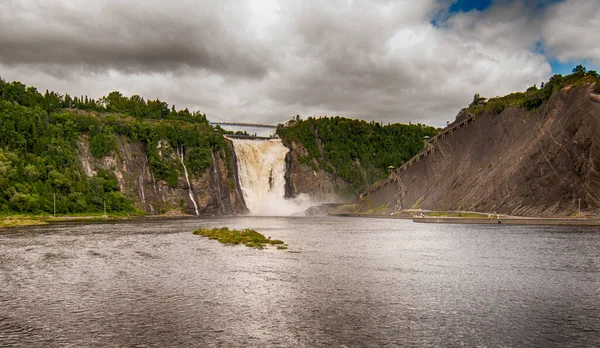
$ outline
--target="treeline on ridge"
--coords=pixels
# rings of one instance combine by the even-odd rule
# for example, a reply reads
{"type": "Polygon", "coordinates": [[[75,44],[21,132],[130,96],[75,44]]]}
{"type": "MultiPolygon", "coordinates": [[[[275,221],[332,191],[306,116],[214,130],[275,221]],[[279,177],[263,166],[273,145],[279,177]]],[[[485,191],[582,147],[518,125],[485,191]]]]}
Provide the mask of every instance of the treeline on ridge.
{"type": "Polygon", "coordinates": [[[425,136],[433,137],[437,132],[436,128],[419,124],[414,125],[396,124],[383,125],[378,122],[374,122],[336,117],[309,118],[304,121],[298,117],[285,124],[278,125],[277,132],[281,137],[284,143],[289,146],[292,141],[296,141],[304,146],[308,152],[307,156],[300,158],[301,162],[310,165],[315,169],[320,168],[338,175],[350,184],[354,193],[360,192],[367,188],[376,181],[386,175],[388,166],[399,167],[422,149],[425,136]]]}
{"type": "Polygon", "coordinates": [[[86,97],[74,98],[53,92],[40,93],[33,87],[28,87],[19,82],[8,83],[0,78],[0,213],[18,212],[23,213],[53,213],[53,200],[56,193],[56,212],[60,214],[104,211],[104,203],[108,212],[130,212],[135,210],[134,206],[119,190],[116,178],[112,170],[99,170],[97,175],[89,177],[84,174],[78,155],[78,143],[82,136],[87,137],[91,154],[97,159],[107,155],[121,156],[119,152],[121,139],[127,138],[134,142],[142,142],[147,152],[148,162],[157,180],[165,180],[175,188],[182,165],[168,156],[159,156],[157,148],[159,142],[166,141],[172,149],[185,150],[185,163],[192,174],[201,173],[211,165],[211,152],[224,148],[229,153],[222,136],[208,124],[205,115],[184,110],[177,111],[159,100],[144,102],[143,98],[125,97],[114,91],[99,102],[86,97]]]}
{"type": "Polygon", "coordinates": [[[139,118],[162,119],[176,119],[194,122],[206,122],[206,115],[198,112],[191,112],[187,109],[177,110],[174,105],[169,108],[169,104],[158,99],[154,100],[146,100],[137,94],[130,97],[124,96],[119,91],[114,91],[96,100],[87,96],[71,96],[67,94],[62,95],[56,92],[47,90],[43,95],[34,86],[27,86],[20,82],[16,81],[9,83],[0,78],[0,99],[17,103],[22,106],[33,107],[38,107],[50,113],[58,109],[73,109],[93,111],[105,113],[120,113],[139,118]]]}
{"type": "Polygon", "coordinates": [[[519,92],[513,93],[500,97],[496,97],[488,99],[482,97],[478,94],[475,94],[473,101],[469,106],[461,110],[457,118],[459,118],[467,113],[478,114],[485,112],[493,114],[498,114],[508,107],[518,107],[530,110],[535,110],[541,106],[543,102],[549,99],[552,95],[566,86],[574,86],[585,83],[595,83],[595,92],[600,94],[600,76],[595,70],[587,70],[583,65],[578,65],[572,70],[572,74],[565,76],[556,74],[550,78],[548,82],[542,83],[539,88],[535,85],[531,86],[524,92],[519,92]]]}

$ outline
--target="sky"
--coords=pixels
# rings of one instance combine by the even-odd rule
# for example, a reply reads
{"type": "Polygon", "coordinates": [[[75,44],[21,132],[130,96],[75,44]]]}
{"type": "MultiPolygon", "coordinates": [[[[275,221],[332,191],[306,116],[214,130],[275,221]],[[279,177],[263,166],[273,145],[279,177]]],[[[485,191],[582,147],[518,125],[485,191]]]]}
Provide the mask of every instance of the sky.
{"type": "Polygon", "coordinates": [[[460,109],[468,104],[476,93],[489,97],[520,91],[547,80],[555,73],[568,74],[576,64],[584,64],[589,69],[600,70],[600,0],[418,0],[142,0],[0,0],[0,77],[8,81],[17,80],[40,89],[98,98],[116,89],[127,96],[137,94],[149,99],[160,99],[180,109],[185,107],[205,113],[210,120],[275,123],[299,116],[341,116],[391,123],[421,123],[438,126],[453,120],[460,109]]]}

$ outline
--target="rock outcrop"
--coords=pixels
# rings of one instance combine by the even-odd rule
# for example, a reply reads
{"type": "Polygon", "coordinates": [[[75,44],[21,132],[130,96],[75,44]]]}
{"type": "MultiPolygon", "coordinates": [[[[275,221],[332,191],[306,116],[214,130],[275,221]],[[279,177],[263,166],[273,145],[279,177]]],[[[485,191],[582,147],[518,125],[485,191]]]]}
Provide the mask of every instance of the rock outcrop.
{"type": "MultiPolygon", "coordinates": [[[[224,161],[224,151],[217,151],[212,154],[212,166],[201,173],[190,173],[190,188],[183,174],[183,170],[178,170],[179,174],[176,187],[172,187],[165,180],[157,180],[148,163],[148,154],[145,143],[139,142],[132,142],[128,137],[119,136],[119,149],[114,154],[97,159],[90,154],[87,136],[80,136],[78,142],[79,157],[85,174],[89,176],[95,175],[100,168],[113,172],[117,180],[120,191],[133,202],[140,209],[156,214],[170,213],[195,214],[195,209],[189,193],[190,189],[195,200],[200,214],[211,214],[228,215],[244,213],[246,209],[242,199],[236,191],[236,183],[228,175],[227,166],[224,161]]],[[[166,142],[161,142],[159,154],[163,157],[173,157],[170,165],[180,167],[180,163],[173,155],[173,151],[166,142]]],[[[235,167],[234,158],[229,165],[235,167]]]]}
{"type": "Polygon", "coordinates": [[[385,179],[378,182],[361,196],[360,202],[363,210],[384,206],[387,213],[412,208],[459,211],[463,210],[529,216],[568,216],[577,212],[580,198],[582,213],[590,215],[600,215],[600,95],[593,92],[593,83],[567,87],[556,93],[534,112],[510,106],[498,114],[484,113],[452,125],[441,135],[432,140],[422,151],[406,165],[394,171],[385,179]]]}
{"type": "Polygon", "coordinates": [[[295,197],[301,194],[307,194],[316,201],[325,202],[337,202],[344,198],[348,189],[348,184],[343,179],[323,170],[318,168],[316,164],[312,166],[310,164],[300,163],[299,158],[307,155],[307,150],[299,143],[292,140],[289,153],[286,158],[286,197],[295,197]]]}

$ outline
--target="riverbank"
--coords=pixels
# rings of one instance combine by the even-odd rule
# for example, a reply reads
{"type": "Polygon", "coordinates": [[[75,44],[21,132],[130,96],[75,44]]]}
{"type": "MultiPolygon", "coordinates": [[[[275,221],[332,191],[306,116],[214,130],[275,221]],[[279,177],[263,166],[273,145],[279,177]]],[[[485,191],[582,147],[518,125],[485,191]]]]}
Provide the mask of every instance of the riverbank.
{"type": "Polygon", "coordinates": [[[511,217],[489,218],[473,218],[451,217],[421,217],[413,219],[413,222],[418,223],[454,224],[497,224],[512,225],[551,225],[574,226],[600,226],[600,219],[580,218],[531,218],[511,217]]]}
{"type": "Polygon", "coordinates": [[[394,215],[379,215],[363,213],[329,213],[328,216],[343,217],[355,217],[368,218],[399,219],[413,219],[413,216],[409,215],[402,214],[394,215]]]}
{"type": "Polygon", "coordinates": [[[99,213],[101,214],[61,215],[57,216],[47,215],[21,215],[17,214],[0,216],[0,228],[5,228],[23,226],[29,226],[42,225],[57,222],[97,221],[110,220],[118,220],[144,217],[148,215],[136,213],[110,213],[106,215],[99,213]]]}
{"type": "Polygon", "coordinates": [[[417,223],[457,224],[482,224],[529,225],[553,225],[576,226],[600,226],[600,217],[557,217],[553,218],[533,217],[524,217],[505,215],[499,215],[476,212],[468,212],[464,211],[456,212],[445,212],[408,210],[389,215],[384,214],[348,213],[329,213],[330,216],[372,218],[397,219],[409,219],[417,223]]]}

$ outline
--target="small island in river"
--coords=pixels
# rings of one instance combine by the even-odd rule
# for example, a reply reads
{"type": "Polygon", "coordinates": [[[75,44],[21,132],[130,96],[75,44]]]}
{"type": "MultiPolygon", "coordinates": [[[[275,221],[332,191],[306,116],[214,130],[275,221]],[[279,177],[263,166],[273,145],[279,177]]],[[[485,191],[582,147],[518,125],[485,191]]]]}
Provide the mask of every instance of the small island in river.
{"type": "Polygon", "coordinates": [[[269,238],[271,237],[266,237],[262,234],[254,230],[249,229],[239,230],[230,229],[226,227],[220,228],[206,229],[202,228],[192,232],[197,235],[202,235],[220,242],[221,243],[235,245],[242,244],[246,246],[261,249],[265,248],[268,245],[277,245],[277,249],[287,249],[287,245],[283,241],[269,238]]]}

